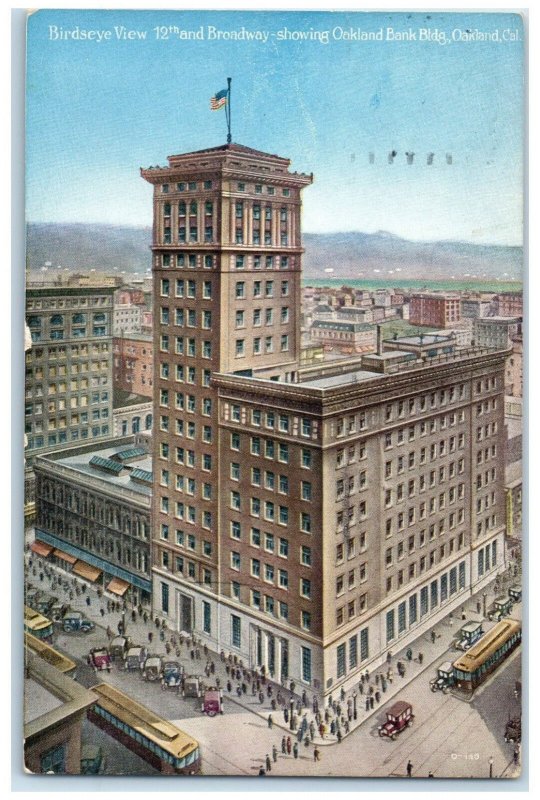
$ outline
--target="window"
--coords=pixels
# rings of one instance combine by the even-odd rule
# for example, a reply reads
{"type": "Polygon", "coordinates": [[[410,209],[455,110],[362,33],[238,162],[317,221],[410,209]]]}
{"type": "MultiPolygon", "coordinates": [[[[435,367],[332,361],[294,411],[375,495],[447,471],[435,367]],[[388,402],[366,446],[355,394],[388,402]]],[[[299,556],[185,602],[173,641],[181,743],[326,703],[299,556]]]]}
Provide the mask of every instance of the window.
{"type": "Polygon", "coordinates": [[[240,554],[237,552],[231,552],[231,568],[238,571],[240,570],[241,561],[240,554]]]}
{"type": "Polygon", "coordinates": [[[302,545],[300,551],[300,557],[301,563],[305,566],[311,566],[311,548],[305,545],[302,545]]]}
{"type": "Polygon", "coordinates": [[[243,281],[240,281],[236,282],[236,298],[239,299],[244,299],[245,297],[245,284],[243,281]]]}
{"type": "Polygon", "coordinates": [[[307,683],[311,683],[311,673],[312,665],[311,650],[306,647],[301,647],[302,663],[302,680],[307,683]]]}
{"type": "Polygon", "coordinates": [[[302,611],[301,614],[301,627],[305,630],[311,630],[311,615],[310,613],[306,611],[302,611]]]}
{"type": "Polygon", "coordinates": [[[339,678],[344,676],[346,672],[346,644],[342,644],[337,647],[337,677],[339,678]]]}
{"type": "Polygon", "coordinates": [[[167,583],[161,582],[161,605],[163,613],[168,614],[169,612],[169,587],[167,583]]]}
{"type": "Polygon", "coordinates": [[[300,582],[300,592],[301,596],[307,598],[307,599],[311,598],[311,581],[307,579],[302,578],[300,582]]]}
{"type": "Polygon", "coordinates": [[[386,642],[388,643],[395,638],[394,619],[395,614],[393,609],[388,611],[386,615],[386,642]]]}
{"type": "Polygon", "coordinates": [[[235,615],[231,615],[231,642],[234,647],[240,648],[241,644],[241,618],[235,615]]]}

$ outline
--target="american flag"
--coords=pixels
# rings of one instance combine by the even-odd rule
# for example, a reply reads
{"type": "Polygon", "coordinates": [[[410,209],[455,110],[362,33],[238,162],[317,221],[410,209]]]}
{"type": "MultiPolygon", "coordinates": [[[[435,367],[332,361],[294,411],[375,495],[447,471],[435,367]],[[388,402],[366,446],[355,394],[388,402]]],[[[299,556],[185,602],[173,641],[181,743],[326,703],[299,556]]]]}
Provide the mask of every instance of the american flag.
{"type": "Polygon", "coordinates": [[[214,111],[219,109],[225,106],[227,102],[228,90],[221,90],[213,96],[210,100],[210,109],[214,111]]]}

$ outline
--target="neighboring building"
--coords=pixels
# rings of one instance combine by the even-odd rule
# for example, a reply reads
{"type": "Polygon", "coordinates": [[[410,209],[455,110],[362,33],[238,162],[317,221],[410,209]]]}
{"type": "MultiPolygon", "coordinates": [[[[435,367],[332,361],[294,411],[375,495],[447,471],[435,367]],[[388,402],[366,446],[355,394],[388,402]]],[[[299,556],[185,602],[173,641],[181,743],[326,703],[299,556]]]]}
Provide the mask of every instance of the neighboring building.
{"type": "Polygon", "coordinates": [[[361,353],[373,351],[375,344],[375,330],[373,326],[365,323],[315,320],[312,325],[310,331],[311,338],[314,343],[321,345],[328,350],[334,350],[344,353],[361,353]]]}
{"type": "Polygon", "coordinates": [[[369,323],[373,322],[373,311],[371,308],[359,307],[356,306],[352,307],[340,308],[336,313],[336,319],[339,321],[350,321],[360,323],[369,323]]]}
{"type": "Polygon", "coordinates": [[[132,393],[128,393],[121,390],[115,390],[113,402],[113,428],[115,437],[123,437],[131,434],[135,435],[143,431],[151,431],[152,427],[153,413],[153,405],[152,400],[132,393]]]}
{"type": "Polygon", "coordinates": [[[502,293],[497,295],[494,302],[496,315],[504,317],[523,317],[523,296],[522,292],[516,292],[514,293],[502,293]]]}
{"type": "Polygon", "coordinates": [[[122,335],[113,339],[114,368],[113,373],[113,384],[115,389],[141,396],[151,398],[153,393],[153,340],[151,334],[134,334],[122,335]]]}
{"type": "Polygon", "coordinates": [[[32,349],[26,354],[25,429],[28,439],[26,458],[30,467],[35,455],[78,444],[84,439],[99,440],[112,435],[112,328],[113,286],[63,286],[51,285],[40,287],[29,285],[26,291],[27,322],[32,336],[32,349]]]}
{"type": "Polygon", "coordinates": [[[465,319],[477,319],[486,317],[490,315],[493,301],[479,298],[462,298],[461,303],[461,316],[465,319]]]}
{"type": "Polygon", "coordinates": [[[213,649],[234,653],[249,667],[263,667],[278,681],[288,678],[323,695],[358,685],[361,672],[385,662],[388,648],[395,652],[425,633],[504,569],[504,476],[500,467],[504,451],[504,352],[450,349],[429,357],[430,342],[328,365],[300,368],[300,191],[312,177],[288,172],[289,161],[234,144],[169,158],[169,166],[141,171],[154,186],[155,368],[154,398],[153,609],[166,618],[170,629],[193,632],[213,649]]]}
{"type": "Polygon", "coordinates": [[[150,544],[150,513],[152,489],[152,462],[146,447],[136,439],[130,437],[115,441],[114,446],[81,448],[67,453],[56,453],[36,458],[35,466],[36,482],[36,541],[49,547],[49,556],[66,568],[117,595],[129,597],[132,602],[149,604],[151,597],[150,544]]]}
{"type": "Polygon", "coordinates": [[[316,320],[333,320],[335,312],[333,308],[327,304],[319,304],[313,308],[312,316],[316,320]]]}
{"type": "Polygon", "coordinates": [[[505,475],[506,507],[506,532],[508,540],[520,540],[522,535],[522,463],[520,459],[507,465],[505,475]]]}
{"type": "Polygon", "coordinates": [[[140,333],[141,329],[142,310],[141,306],[129,304],[115,304],[114,309],[114,325],[113,330],[114,336],[119,336],[123,334],[140,333]]]}
{"type": "Polygon", "coordinates": [[[438,328],[449,328],[461,319],[461,311],[460,307],[461,301],[459,295],[434,293],[419,293],[411,295],[409,309],[409,320],[411,325],[421,325],[432,326],[438,328]]]}
{"type": "Polygon", "coordinates": [[[479,347],[491,347],[499,349],[505,349],[511,346],[511,340],[521,333],[522,320],[517,317],[507,317],[497,316],[474,319],[473,330],[473,337],[475,345],[479,347]]]}
{"type": "Polygon", "coordinates": [[[80,773],[81,749],[81,729],[87,710],[96,699],[96,695],[73,680],[26,648],[25,653],[24,697],[24,763],[27,770],[33,774],[49,773],[75,775],[80,773]]]}
{"type": "Polygon", "coordinates": [[[141,332],[152,335],[153,330],[153,315],[152,311],[143,311],[141,317],[141,332]]]}
{"type": "Polygon", "coordinates": [[[521,398],[523,395],[523,339],[520,334],[512,338],[512,354],[507,358],[506,371],[506,393],[511,396],[521,398]]]}

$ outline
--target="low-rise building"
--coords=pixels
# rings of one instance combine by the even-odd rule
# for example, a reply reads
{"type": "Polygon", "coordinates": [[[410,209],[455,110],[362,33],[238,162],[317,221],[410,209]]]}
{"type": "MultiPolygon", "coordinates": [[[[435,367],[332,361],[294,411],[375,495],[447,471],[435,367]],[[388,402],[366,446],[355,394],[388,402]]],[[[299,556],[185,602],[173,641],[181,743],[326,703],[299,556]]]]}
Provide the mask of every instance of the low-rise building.
{"type": "Polygon", "coordinates": [[[500,349],[504,349],[509,347],[512,339],[521,333],[522,320],[518,317],[500,316],[475,319],[473,325],[473,336],[475,345],[479,347],[490,347],[500,349]]]}
{"type": "Polygon", "coordinates": [[[447,328],[451,327],[461,319],[461,300],[458,294],[426,293],[411,294],[409,310],[409,320],[412,325],[431,326],[438,328],[447,328]]]}
{"type": "Polygon", "coordinates": [[[114,336],[121,336],[122,334],[141,333],[141,323],[142,311],[141,306],[130,304],[115,304],[113,315],[113,330],[114,336]]]}
{"type": "Polygon", "coordinates": [[[315,320],[311,328],[311,335],[312,341],[321,345],[327,350],[332,350],[344,353],[360,353],[371,352],[375,346],[375,331],[372,325],[362,323],[315,320]]]}
{"type": "Polygon", "coordinates": [[[134,334],[122,335],[113,339],[113,385],[115,389],[148,398],[152,398],[153,374],[153,342],[151,334],[134,334]]]}
{"type": "Polygon", "coordinates": [[[150,567],[150,518],[152,487],[152,461],[146,445],[131,436],[102,448],[87,447],[37,458],[35,463],[36,485],[36,516],[35,539],[51,548],[49,557],[60,562],[62,566],[116,594],[129,598],[134,603],[149,603],[151,598],[150,567]]]}
{"type": "Polygon", "coordinates": [[[523,296],[522,292],[499,293],[495,299],[495,312],[498,316],[511,317],[523,317],[523,296]]]}
{"type": "Polygon", "coordinates": [[[123,437],[131,434],[135,435],[143,431],[151,431],[153,419],[153,407],[152,400],[132,393],[128,393],[121,390],[115,390],[113,400],[113,428],[115,437],[123,437]]]}

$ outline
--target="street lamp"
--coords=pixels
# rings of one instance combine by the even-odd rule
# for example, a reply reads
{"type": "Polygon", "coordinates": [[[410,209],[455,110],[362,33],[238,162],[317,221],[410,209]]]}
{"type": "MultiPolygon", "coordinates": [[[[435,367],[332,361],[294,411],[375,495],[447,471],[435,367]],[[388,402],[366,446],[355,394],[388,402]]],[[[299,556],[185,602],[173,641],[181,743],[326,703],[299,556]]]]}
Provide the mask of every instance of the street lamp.
{"type": "Polygon", "coordinates": [[[492,778],[493,778],[493,766],[494,762],[493,757],[490,757],[489,762],[489,777],[492,778]]]}
{"type": "Polygon", "coordinates": [[[357,718],[357,695],[356,691],[354,691],[352,696],[353,700],[353,717],[355,721],[357,718]]]}

